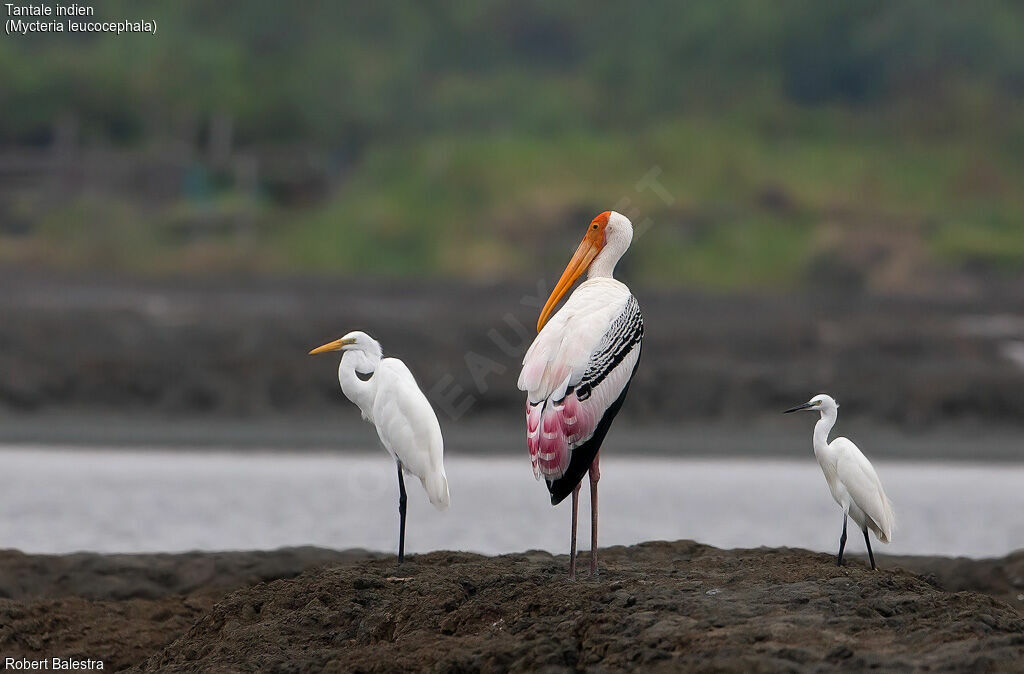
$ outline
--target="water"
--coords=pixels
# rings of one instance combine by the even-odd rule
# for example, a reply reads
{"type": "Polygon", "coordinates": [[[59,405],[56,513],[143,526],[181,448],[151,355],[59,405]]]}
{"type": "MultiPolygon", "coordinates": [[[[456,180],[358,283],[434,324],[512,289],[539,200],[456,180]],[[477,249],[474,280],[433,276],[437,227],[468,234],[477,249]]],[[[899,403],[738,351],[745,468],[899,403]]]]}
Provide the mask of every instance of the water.
{"type": "MultiPolygon", "coordinates": [[[[297,545],[394,550],[397,539],[397,482],[393,466],[384,454],[143,451],[9,447],[0,450],[0,546],[38,553],[265,549],[297,545]]],[[[602,461],[601,502],[601,545],[628,544],[646,540],[690,538],[720,547],[791,546],[834,552],[842,520],[814,460],[692,460],[611,457],[602,461]]],[[[1024,547],[1024,465],[899,462],[877,462],[876,466],[896,507],[897,523],[893,544],[875,548],[890,553],[995,556],[1024,547]]],[[[443,514],[431,508],[416,478],[409,480],[409,552],[456,548],[491,554],[537,548],[563,553],[568,545],[569,502],[552,509],[543,485],[534,481],[526,457],[504,459],[450,456],[447,461],[453,507],[443,514]]],[[[581,501],[581,548],[589,548],[589,499],[581,501]]],[[[863,542],[853,534],[849,549],[863,553],[863,542]]]]}

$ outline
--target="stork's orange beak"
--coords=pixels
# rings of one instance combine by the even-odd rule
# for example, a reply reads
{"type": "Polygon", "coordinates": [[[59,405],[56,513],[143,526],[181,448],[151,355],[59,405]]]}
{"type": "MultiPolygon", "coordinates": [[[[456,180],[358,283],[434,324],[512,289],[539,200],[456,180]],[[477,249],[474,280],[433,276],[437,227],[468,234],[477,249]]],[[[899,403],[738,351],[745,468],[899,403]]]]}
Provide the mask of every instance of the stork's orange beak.
{"type": "Polygon", "coordinates": [[[597,255],[605,245],[605,228],[610,214],[606,211],[593,220],[587,232],[544,306],[538,320],[537,331],[540,332],[561,299],[577,280],[588,268],[597,255]]]}

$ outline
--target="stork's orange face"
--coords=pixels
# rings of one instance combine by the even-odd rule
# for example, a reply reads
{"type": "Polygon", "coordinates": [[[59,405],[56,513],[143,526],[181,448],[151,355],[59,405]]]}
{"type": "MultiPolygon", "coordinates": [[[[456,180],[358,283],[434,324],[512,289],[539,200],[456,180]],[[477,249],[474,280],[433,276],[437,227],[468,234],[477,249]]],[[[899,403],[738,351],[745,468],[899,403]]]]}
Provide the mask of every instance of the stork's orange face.
{"type": "Polygon", "coordinates": [[[587,232],[544,306],[538,320],[537,329],[539,333],[561,299],[583,273],[588,269],[590,265],[606,244],[606,230],[611,214],[608,210],[594,218],[588,227],[587,232]]]}

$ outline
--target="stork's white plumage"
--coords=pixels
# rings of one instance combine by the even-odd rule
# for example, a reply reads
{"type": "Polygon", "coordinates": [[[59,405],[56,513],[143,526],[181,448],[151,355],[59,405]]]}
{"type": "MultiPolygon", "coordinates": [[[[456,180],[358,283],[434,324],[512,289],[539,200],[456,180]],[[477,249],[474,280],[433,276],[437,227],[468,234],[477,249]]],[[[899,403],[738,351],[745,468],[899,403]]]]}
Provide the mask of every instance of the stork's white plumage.
{"type": "Polygon", "coordinates": [[[603,212],[592,221],[586,235],[542,310],[538,323],[538,335],[525,356],[518,386],[527,393],[527,442],[535,476],[546,480],[553,506],[572,494],[572,525],[570,578],[575,576],[576,531],[579,487],[584,474],[590,473],[592,517],[591,574],[597,574],[597,487],[600,476],[599,450],[607,432],[624,399],[640,357],[643,323],[638,304],[626,285],[613,278],[614,267],[631,243],[633,231],[629,220],[617,212],[603,212]],[[560,311],[551,316],[560,299],[585,271],[589,278],[574,291],[560,311]]]}
{"type": "Polygon", "coordinates": [[[450,497],[443,461],[443,440],[438,419],[405,363],[395,358],[383,358],[380,344],[366,333],[357,331],[312,350],[310,355],[339,350],[343,352],[338,372],[339,382],[346,397],[358,406],[364,419],[374,424],[382,445],[397,463],[400,494],[399,500],[400,528],[398,562],[404,561],[406,506],[407,500],[403,472],[419,478],[432,504],[440,510],[449,508],[450,497]]]}
{"type": "Polygon", "coordinates": [[[829,395],[819,394],[806,403],[787,410],[786,414],[803,410],[820,412],[820,417],[815,426],[813,437],[813,446],[816,458],[823,472],[833,497],[843,510],[843,526],[837,563],[841,566],[847,537],[847,516],[855,521],[864,536],[872,569],[876,569],[868,531],[873,531],[881,542],[890,543],[894,521],[894,515],[891,503],[872,464],[853,442],[843,436],[828,442],[828,435],[837,420],[838,403],[829,395]]]}

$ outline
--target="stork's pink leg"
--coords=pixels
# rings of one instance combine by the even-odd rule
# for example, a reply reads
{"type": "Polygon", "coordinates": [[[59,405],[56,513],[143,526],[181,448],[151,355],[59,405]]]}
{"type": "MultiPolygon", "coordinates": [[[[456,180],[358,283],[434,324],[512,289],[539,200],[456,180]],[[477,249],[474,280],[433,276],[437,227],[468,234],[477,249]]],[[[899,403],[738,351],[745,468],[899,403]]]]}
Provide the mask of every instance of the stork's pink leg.
{"type": "Polygon", "coordinates": [[[581,483],[576,485],[572,493],[572,523],[569,580],[575,580],[577,545],[576,540],[578,516],[578,497],[581,486],[581,483]]]}
{"type": "Polygon", "coordinates": [[[597,553],[598,547],[598,483],[600,478],[599,461],[599,453],[598,451],[589,470],[591,494],[592,523],[591,538],[591,561],[590,568],[591,576],[596,577],[598,574],[597,553]]]}

